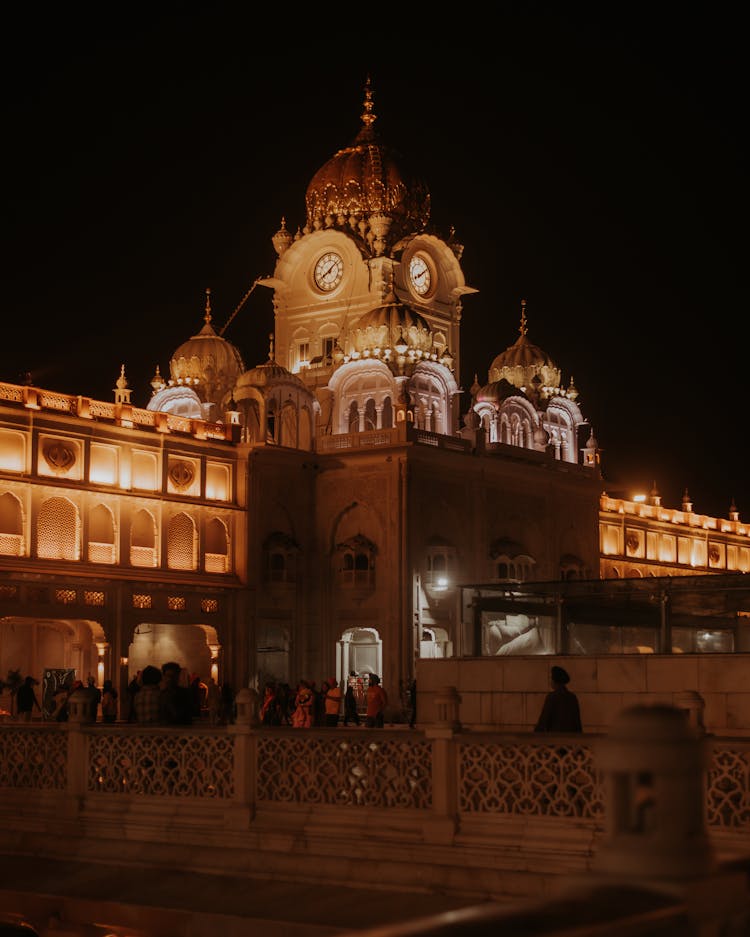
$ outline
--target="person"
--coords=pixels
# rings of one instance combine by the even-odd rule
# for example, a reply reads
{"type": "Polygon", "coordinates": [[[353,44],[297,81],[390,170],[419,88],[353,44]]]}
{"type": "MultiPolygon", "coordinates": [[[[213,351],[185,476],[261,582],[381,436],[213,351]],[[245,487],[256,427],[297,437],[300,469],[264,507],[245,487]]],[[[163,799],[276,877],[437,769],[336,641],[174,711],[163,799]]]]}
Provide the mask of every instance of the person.
{"type": "Polygon", "coordinates": [[[23,721],[31,721],[34,707],[41,713],[41,707],[33,687],[39,683],[33,676],[28,675],[18,689],[16,693],[17,716],[23,721]]]}
{"type": "Polygon", "coordinates": [[[185,681],[183,684],[183,668],[176,661],[170,661],[163,664],[161,669],[162,677],[159,705],[159,721],[166,724],[179,725],[190,725],[193,721],[193,694],[190,689],[189,678],[185,675],[185,681]]]}
{"type": "Polygon", "coordinates": [[[376,674],[371,674],[369,678],[369,684],[367,690],[367,705],[365,725],[370,728],[377,727],[383,727],[384,723],[384,713],[387,702],[387,695],[380,683],[380,677],[376,674]]]}
{"type": "Polygon", "coordinates": [[[356,674],[352,670],[344,697],[344,726],[348,726],[350,722],[358,726],[360,725],[360,718],[358,710],[357,701],[354,690],[354,685],[356,674]]]}
{"type": "Polygon", "coordinates": [[[325,698],[325,726],[330,727],[336,727],[338,723],[342,700],[342,691],[335,677],[330,677],[327,682],[328,688],[325,698]]]}
{"type": "Polygon", "coordinates": [[[222,700],[221,713],[221,724],[234,724],[236,712],[235,695],[232,687],[230,683],[226,681],[221,686],[221,696],[222,700]]]}
{"type": "Polygon", "coordinates": [[[564,668],[556,665],[551,667],[550,676],[553,689],[546,695],[541,712],[534,729],[535,732],[569,732],[578,733],[582,732],[582,727],[579,703],[576,694],[569,690],[567,685],[570,681],[570,676],[564,668]]]}
{"type": "Polygon", "coordinates": [[[276,685],[273,681],[269,681],[265,684],[264,691],[264,695],[260,712],[260,720],[262,725],[267,726],[277,726],[281,724],[281,720],[278,706],[277,689],[276,685]]]}
{"type": "Polygon", "coordinates": [[[142,670],[138,670],[128,684],[127,689],[128,709],[127,722],[136,722],[136,712],[134,703],[136,695],[141,687],[142,670]]]}
{"type": "Polygon", "coordinates": [[[409,682],[408,689],[409,715],[409,727],[413,729],[415,726],[417,715],[417,689],[416,678],[414,678],[409,682]]]}
{"type": "Polygon", "coordinates": [[[114,687],[111,679],[106,679],[103,684],[101,701],[102,719],[103,723],[115,723],[117,715],[117,703],[118,695],[117,691],[114,687]]]}
{"type": "Polygon", "coordinates": [[[207,709],[207,699],[208,687],[198,673],[191,673],[189,679],[189,687],[191,694],[191,714],[194,719],[199,720],[207,709]]]}
{"type": "Polygon", "coordinates": [[[96,685],[95,679],[91,674],[87,678],[86,691],[88,695],[90,708],[89,721],[93,723],[97,722],[98,711],[102,696],[102,691],[96,685]]]}
{"type": "Polygon", "coordinates": [[[313,695],[312,712],[312,726],[323,726],[325,723],[325,699],[329,688],[328,681],[324,680],[319,691],[317,690],[315,681],[311,681],[310,686],[313,695]]]}
{"type": "Polygon", "coordinates": [[[311,728],[313,724],[313,713],[314,697],[313,690],[306,680],[299,680],[297,691],[295,698],[295,707],[292,714],[291,721],[292,728],[311,728]]]}
{"type": "Polygon", "coordinates": [[[160,669],[153,665],[147,665],[141,672],[139,691],[133,696],[133,706],[135,721],[139,724],[158,724],[160,720],[159,706],[160,700],[160,685],[162,677],[160,669]]]}
{"type": "Polygon", "coordinates": [[[222,692],[220,687],[214,678],[210,676],[207,693],[207,706],[209,722],[212,726],[221,724],[222,710],[222,692]]]}

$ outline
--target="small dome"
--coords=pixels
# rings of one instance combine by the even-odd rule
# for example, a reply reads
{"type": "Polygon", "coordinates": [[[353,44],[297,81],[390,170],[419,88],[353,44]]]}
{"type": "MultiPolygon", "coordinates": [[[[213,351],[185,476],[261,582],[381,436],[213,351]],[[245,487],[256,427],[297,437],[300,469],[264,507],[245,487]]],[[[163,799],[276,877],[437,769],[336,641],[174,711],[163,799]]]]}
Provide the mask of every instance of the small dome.
{"type": "Polygon", "coordinates": [[[528,388],[540,383],[544,387],[560,387],[560,370],[546,352],[527,339],[526,300],[522,304],[522,313],[519,339],[494,359],[489,371],[489,381],[498,381],[503,377],[518,388],[528,388]],[[537,377],[541,380],[534,382],[537,377]]]}
{"type": "Polygon", "coordinates": [[[520,397],[524,397],[524,394],[513,384],[504,378],[499,379],[501,380],[491,382],[478,389],[475,394],[475,403],[490,403],[498,405],[503,403],[506,399],[513,396],[520,397]]]}
{"type": "Polygon", "coordinates": [[[230,392],[237,378],[245,369],[241,354],[235,346],[216,333],[211,324],[210,290],[207,290],[204,325],[200,332],[192,337],[177,348],[170,362],[171,383],[193,386],[202,400],[220,405],[225,397],[230,392]]]}
{"type": "Polygon", "coordinates": [[[371,224],[381,254],[387,241],[391,246],[405,235],[424,230],[430,217],[430,194],[423,181],[405,169],[402,156],[381,143],[373,128],[377,116],[373,113],[372,92],[368,78],[361,129],[352,144],[340,150],[320,168],[309,183],[306,194],[307,226],[310,231],[323,227],[346,226],[364,238],[371,224]]]}
{"type": "Polygon", "coordinates": [[[363,315],[352,330],[350,336],[353,347],[357,352],[362,352],[366,349],[394,349],[399,342],[404,341],[408,349],[428,354],[433,352],[433,336],[428,323],[421,314],[411,307],[402,303],[391,293],[384,304],[373,309],[363,315]]]}
{"type": "Polygon", "coordinates": [[[267,387],[273,384],[283,382],[295,384],[306,390],[305,384],[301,379],[275,360],[273,345],[273,334],[270,338],[269,356],[266,362],[255,367],[243,373],[236,381],[236,391],[246,387],[267,387]]]}

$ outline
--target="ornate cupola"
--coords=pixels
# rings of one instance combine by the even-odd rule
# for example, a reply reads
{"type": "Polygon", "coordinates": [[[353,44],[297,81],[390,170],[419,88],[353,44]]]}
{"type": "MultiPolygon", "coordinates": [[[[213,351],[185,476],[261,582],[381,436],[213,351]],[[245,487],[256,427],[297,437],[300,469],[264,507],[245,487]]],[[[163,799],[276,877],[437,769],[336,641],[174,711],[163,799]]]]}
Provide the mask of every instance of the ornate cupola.
{"type": "Polygon", "coordinates": [[[246,370],[241,355],[235,346],[216,333],[212,325],[211,290],[206,288],[204,324],[200,332],[192,337],[177,348],[170,362],[170,385],[186,385],[192,387],[203,402],[213,404],[220,414],[238,376],[246,370]]]}
{"type": "Polygon", "coordinates": [[[529,341],[526,311],[526,300],[521,301],[521,319],[519,329],[520,336],[513,345],[509,347],[494,359],[489,370],[489,383],[499,381],[503,378],[520,389],[526,391],[534,386],[534,378],[539,376],[541,383],[540,391],[543,396],[560,387],[561,371],[547,353],[529,341]]]}
{"type": "Polygon", "coordinates": [[[381,142],[374,128],[375,119],[371,82],[367,78],[361,129],[352,143],[340,150],[317,171],[308,186],[306,196],[307,220],[305,235],[321,229],[336,228],[358,237],[370,256],[387,255],[404,236],[422,232],[430,219],[430,194],[424,181],[407,169],[401,156],[381,142]]]}
{"type": "Polygon", "coordinates": [[[129,389],[127,379],[125,375],[125,365],[122,364],[120,374],[116,382],[116,387],[114,390],[116,403],[120,403],[129,404],[131,401],[131,389],[129,389]]]}

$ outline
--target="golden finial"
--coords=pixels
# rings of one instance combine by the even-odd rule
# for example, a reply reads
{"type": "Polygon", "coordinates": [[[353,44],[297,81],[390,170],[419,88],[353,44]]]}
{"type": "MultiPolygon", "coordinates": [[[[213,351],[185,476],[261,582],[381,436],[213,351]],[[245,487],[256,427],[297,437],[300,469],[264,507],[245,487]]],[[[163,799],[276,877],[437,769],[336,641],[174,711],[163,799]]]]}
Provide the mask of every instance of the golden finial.
{"type": "Polygon", "coordinates": [[[377,118],[373,111],[373,95],[371,87],[371,80],[368,74],[366,81],[365,91],[364,110],[361,116],[362,123],[364,128],[370,129],[377,118]]]}
{"type": "Polygon", "coordinates": [[[274,361],[274,334],[270,332],[269,337],[269,361],[274,361]]]}
{"type": "Polygon", "coordinates": [[[212,317],[211,303],[210,301],[211,289],[206,287],[206,293],[205,316],[205,323],[210,324],[212,317]]]}
{"type": "Polygon", "coordinates": [[[521,322],[519,327],[519,331],[522,336],[526,336],[527,332],[526,303],[527,304],[525,299],[521,299],[521,322]]]}

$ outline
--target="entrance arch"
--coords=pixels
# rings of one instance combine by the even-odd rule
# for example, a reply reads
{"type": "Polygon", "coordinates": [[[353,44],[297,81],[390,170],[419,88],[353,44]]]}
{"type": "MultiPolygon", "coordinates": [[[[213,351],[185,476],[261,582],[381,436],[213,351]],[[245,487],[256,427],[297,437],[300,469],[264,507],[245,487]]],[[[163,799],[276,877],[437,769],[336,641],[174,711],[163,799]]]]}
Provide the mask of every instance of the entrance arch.
{"type": "Polygon", "coordinates": [[[337,676],[342,680],[348,678],[352,674],[366,676],[377,674],[383,680],[383,665],[382,642],[376,627],[359,627],[346,628],[337,643],[337,676]]]}

